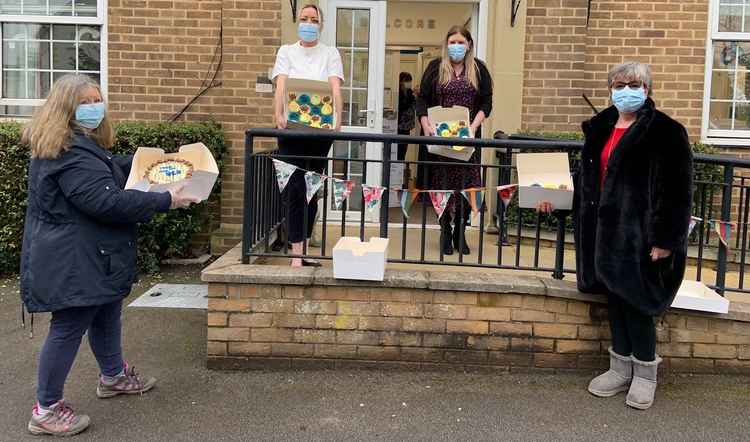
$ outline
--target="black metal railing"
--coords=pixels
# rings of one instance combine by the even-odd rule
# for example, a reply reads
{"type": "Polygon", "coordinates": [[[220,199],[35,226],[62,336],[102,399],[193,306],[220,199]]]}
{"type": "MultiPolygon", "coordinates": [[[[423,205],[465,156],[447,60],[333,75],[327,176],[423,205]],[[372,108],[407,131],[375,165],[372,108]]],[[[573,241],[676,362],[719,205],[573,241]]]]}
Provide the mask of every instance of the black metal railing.
{"type": "MultiPolygon", "coordinates": [[[[430,215],[429,200],[414,206],[408,219],[398,208],[390,208],[391,164],[402,164],[408,169],[447,164],[459,168],[464,177],[470,167],[479,167],[482,185],[488,184],[490,173],[495,175],[499,185],[510,184],[513,172],[512,154],[523,152],[568,152],[572,170],[576,169],[582,142],[520,138],[462,139],[363,133],[342,133],[323,131],[296,131],[258,128],[246,131],[242,260],[247,264],[251,257],[298,257],[314,259],[332,259],[327,242],[330,237],[329,185],[323,186],[320,228],[320,246],[311,250],[305,241],[302,255],[292,255],[284,235],[289,216],[276,182],[272,159],[289,160],[275,150],[253,150],[255,138],[317,139],[338,142],[377,143],[382,149],[382,159],[368,159],[365,154],[358,158],[335,155],[325,158],[334,168],[325,175],[367,183],[368,173],[379,173],[380,185],[385,188],[377,219],[368,221],[363,193],[354,193],[344,202],[338,214],[339,236],[359,236],[363,241],[370,230],[370,236],[392,237],[401,244],[398,253],[388,255],[388,261],[395,263],[482,267],[552,272],[553,278],[562,279],[565,273],[575,273],[575,268],[565,266],[565,251],[573,248],[568,211],[557,211],[551,216],[538,214],[534,209],[521,209],[515,201],[505,208],[494,188],[486,188],[485,199],[494,198],[496,211],[490,214],[484,203],[476,216],[478,223],[467,230],[476,241],[470,255],[464,255],[459,247],[454,256],[445,256],[439,244],[439,231],[430,215]],[[498,164],[479,164],[457,161],[435,161],[422,158],[416,161],[391,160],[391,152],[396,144],[466,146],[478,149],[498,149],[498,164]],[[554,258],[542,259],[552,247],[542,247],[546,243],[554,247],[554,258]],[[485,241],[488,233],[498,233],[495,241],[485,241]],[[362,171],[354,176],[349,169],[352,164],[362,171]],[[487,230],[487,216],[493,217],[491,232],[487,230]],[[553,265],[540,265],[541,261],[553,261],[553,265]],[[431,242],[437,246],[434,252],[429,251],[431,242]]],[[[705,283],[722,293],[726,290],[749,292],[744,286],[750,195],[750,161],[727,156],[695,154],[695,193],[693,214],[704,221],[697,224],[691,238],[689,254],[692,272],[685,278],[706,279],[706,271],[715,271],[715,281],[705,283]],[[729,241],[730,250],[720,244],[708,221],[714,219],[722,221],[735,221],[735,237],[729,241]],[[733,277],[726,281],[729,269],[733,277]]],[[[463,213],[469,202],[454,194],[457,213],[463,213]]],[[[427,174],[422,174],[417,189],[428,189],[427,174]]],[[[322,159],[314,156],[294,156],[298,160],[310,161],[322,159]]],[[[317,221],[308,219],[305,210],[304,227],[317,221]]],[[[461,228],[459,243],[465,239],[461,228]]]]}

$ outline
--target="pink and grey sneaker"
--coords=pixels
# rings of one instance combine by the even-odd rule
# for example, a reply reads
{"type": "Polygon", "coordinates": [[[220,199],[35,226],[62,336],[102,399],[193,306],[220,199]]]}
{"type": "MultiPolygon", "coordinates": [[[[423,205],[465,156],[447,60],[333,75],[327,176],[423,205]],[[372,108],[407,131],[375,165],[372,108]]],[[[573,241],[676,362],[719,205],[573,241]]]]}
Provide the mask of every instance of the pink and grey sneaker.
{"type": "Polygon", "coordinates": [[[50,435],[63,437],[75,435],[82,432],[87,429],[90,423],[90,418],[86,415],[79,415],[75,413],[71,405],[61,400],[47,409],[43,409],[37,404],[33,407],[32,416],[28,424],[28,431],[35,435],[50,435]]]}
{"type": "Polygon", "coordinates": [[[125,363],[124,373],[109,380],[103,376],[100,376],[96,393],[99,398],[108,398],[123,394],[142,394],[152,389],[157,381],[154,377],[143,378],[136,372],[134,368],[125,363]]]}

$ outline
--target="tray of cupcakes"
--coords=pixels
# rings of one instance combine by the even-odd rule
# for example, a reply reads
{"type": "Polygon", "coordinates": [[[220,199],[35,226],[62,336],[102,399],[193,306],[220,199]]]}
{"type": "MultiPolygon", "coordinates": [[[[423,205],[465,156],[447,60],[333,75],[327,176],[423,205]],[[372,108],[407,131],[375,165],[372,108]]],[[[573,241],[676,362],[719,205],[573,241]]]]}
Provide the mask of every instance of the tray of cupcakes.
{"type": "Polygon", "coordinates": [[[295,79],[288,79],[286,85],[286,92],[285,113],[287,117],[287,127],[294,129],[333,130],[336,126],[335,103],[329,82],[295,79]]]}
{"type": "MultiPolygon", "coordinates": [[[[448,108],[438,106],[428,109],[428,116],[430,120],[434,125],[436,130],[436,136],[440,137],[459,138],[473,138],[469,122],[469,112],[468,108],[460,106],[455,106],[448,108]]],[[[468,161],[474,153],[475,148],[468,146],[428,145],[428,151],[434,154],[463,161],[468,161]]]]}

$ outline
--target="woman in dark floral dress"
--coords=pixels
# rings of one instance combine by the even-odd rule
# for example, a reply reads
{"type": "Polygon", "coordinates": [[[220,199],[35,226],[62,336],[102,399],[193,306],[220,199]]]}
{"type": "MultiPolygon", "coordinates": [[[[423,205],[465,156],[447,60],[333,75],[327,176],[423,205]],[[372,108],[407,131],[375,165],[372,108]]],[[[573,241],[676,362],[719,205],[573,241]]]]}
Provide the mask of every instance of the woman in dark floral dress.
{"type": "MultiPolygon", "coordinates": [[[[474,44],[471,34],[464,27],[454,26],[448,31],[443,46],[443,57],[431,62],[426,69],[422,78],[419,95],[417,99],[417,112],[424,135],[436,135],[434,123],[427,117],[427,109],[434,106],[452,107],[456,105],[470,108],[471,130],[475,137],[481,137],[481,124],[490,114],[492,107],[492,79],[484,63],[474,57],[474,44]]],[[[430,154],[426,155],[426,161],[456,162],[456,165],[429,165],[428,187],[433,190],[455,190],[454,194],[451,198],[441,219],[441,246],[443,254],[450,255],[460,247],[460,253],[467,255],[470,251],[465,239],[465,227],[469,219],[471,210],[470,205],[465,200],[461,211],[460,191],[469,188],[482,186],[481,167],[481,150],[477,148],[468,163],[474,164],[468,167],[466,162],[430,154]],[[450,224],[454,219],[454,227],[450,224]]]]}

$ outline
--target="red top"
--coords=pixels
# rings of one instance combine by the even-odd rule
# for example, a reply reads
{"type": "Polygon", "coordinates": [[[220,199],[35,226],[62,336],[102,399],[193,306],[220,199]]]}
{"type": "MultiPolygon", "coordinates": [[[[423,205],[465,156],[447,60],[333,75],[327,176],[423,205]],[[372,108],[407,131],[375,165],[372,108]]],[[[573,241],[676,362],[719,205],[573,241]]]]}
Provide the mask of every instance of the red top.
{"type": "Polygon", "coordinates": [[[615,148],[624,134],[628,128],[614,128],[604,148],[601,153],[600,162],[600,185],[603,189],[604,181],[606,176],[607,170],[607,165],[610,157],[615,148]]]}

